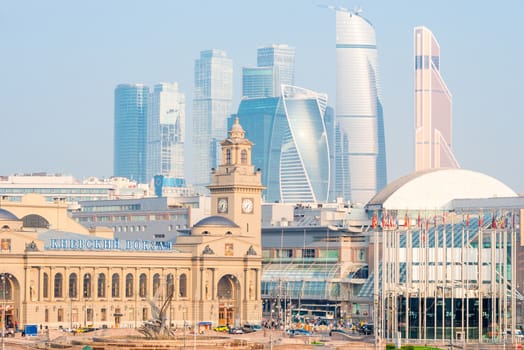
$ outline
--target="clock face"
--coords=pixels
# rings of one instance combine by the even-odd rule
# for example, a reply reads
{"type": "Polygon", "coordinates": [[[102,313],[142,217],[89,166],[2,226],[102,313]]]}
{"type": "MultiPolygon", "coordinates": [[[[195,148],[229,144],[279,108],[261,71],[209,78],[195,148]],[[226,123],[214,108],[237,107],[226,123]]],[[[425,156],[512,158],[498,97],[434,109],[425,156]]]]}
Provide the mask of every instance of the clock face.
{"type": "Polygon", "coordinates": [[[219,213],[227,213],[228,209],[228,202],[227,198],[221,198],[218,200],[217,209],[219,213]]]}
{"type": "Polygon", "coordinates": [[[245,213],[251,213],[253,210],[253,200],[248,198],[246,198],[242,200],[242,211],[245,213]]]}

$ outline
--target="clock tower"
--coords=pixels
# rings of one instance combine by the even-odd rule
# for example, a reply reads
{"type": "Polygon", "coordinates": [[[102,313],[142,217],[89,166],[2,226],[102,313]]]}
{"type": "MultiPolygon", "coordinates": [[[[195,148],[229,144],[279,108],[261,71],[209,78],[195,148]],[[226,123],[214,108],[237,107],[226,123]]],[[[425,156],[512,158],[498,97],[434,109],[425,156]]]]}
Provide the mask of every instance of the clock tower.
{"type": "Polygon", "coordinates": [[[235,223],[240,227],[242,236],[260,237],[261,231],[261,193],[264,188],[261,184],[261,174],[259,169],[255,170],[251,162],[252,142],[245,138],[245,133],[237,118],[228,133],[228,138],[221,142],[222,150],[222,162],[217,169],[212,172],[211,183],[208,187],[211,194],[211,214],[226,217],[235,223]]]}

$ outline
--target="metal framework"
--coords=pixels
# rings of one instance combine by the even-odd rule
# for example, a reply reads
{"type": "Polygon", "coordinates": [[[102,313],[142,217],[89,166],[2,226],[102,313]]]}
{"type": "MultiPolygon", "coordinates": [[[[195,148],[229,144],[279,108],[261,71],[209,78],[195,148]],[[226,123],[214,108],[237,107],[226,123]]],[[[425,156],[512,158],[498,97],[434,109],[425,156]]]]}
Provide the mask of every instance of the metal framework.
{"type": "Polygon", "coordinates": [[[374,241],[374,303],[375,337],[378,346],[387,341],[399,343],[401,339],[414,343],[447,343],[488,343],[503,344],[516,342],[514,331],[506,331],[516,329],[516,299],[522,300],[522,296],[515,288],[516,275],[515,271],[518,211],[513,209],[504,210],[498,209],[489,212],[485,210],[474,212],[433,211],[429,212],[397,211],[378,211],[373,213],[372,226],[374,241]]]}

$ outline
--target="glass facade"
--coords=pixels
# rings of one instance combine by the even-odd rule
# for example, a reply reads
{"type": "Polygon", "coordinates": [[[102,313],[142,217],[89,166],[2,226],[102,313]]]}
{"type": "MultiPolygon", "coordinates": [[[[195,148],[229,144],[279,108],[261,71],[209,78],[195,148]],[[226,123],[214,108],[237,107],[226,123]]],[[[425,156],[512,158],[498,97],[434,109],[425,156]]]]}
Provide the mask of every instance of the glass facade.
{"type": "Polygon", "coordinates": [[[416,171],[443,167],[458,168],[459,165],[452,152],[452,97],[440,73],[440,47],[432,32],[424,27],[415,27],[414,32],[414,40],[415,62],[414,72],[415,80],[415,167],[416,171]]]}
{"type": "Polygon", "coordinates": [[[336,114],[337,126],[336,147],[338,151],[336,166],[336,195],[358,203],[366,203],[376,193],[386,185],[387,181],[384,126],[382,106],[379,82],[375,33],[372,24],[358,13],[342,10],[336,10],[336,41],[337,83],[336,114]]]}
{"type": "Polygon", "coordinates": [[[154,86],[150,99],[150,104],[148,122],[148,135],[147,180],[152,179],[154,175],[162,175],[166,177],[182,179],[185,177],[184,172],[185,120],[185,94],[179,92],[177,83],[161,83],[154,86]]]}
{"type": "Polygon", "coordinates": [[[114,109],[114,176],[123,177],[134,180],[140,183],[147,183],[146,174],[147,134],[146,127],[147,123],[149,92],[149,88],[141,84],[121,84],[116,87],[114,95],[115,100],[114,109]]]}
{"type": "MultiPolygon", "coordinates": [[[[280,87],[281,84],[294,85],[295,65],[295,48],[289,46],[284,44],[275,44],[259,48],[257,52],[257,67],[275,67],[278,78],[278,82],[276,86],[280,87]]],[[[278,89],[275,93],[279,93],[278,89]]]]}
{"type": "Polygon", "coordinates": [[[278,78],[276,74],[277,70],[273,67],[243,67],[242,76],[242,97],[253,98],[272,97],[279,95],[278,78]]]}
{"type": "Polygon", "coordinates": [[[209,50],[200,52],[200,58],[195,61],[195,80],[193,107],[192,113],[193,117],[193,150],[192,161],[193,167],[192,184],[196,186],[207,186],[210,182],[210,168],[216,168],[220,163],[220,141],[227,137],[227,118],[231,115],[233,83],[232,79],[233,71],[232,60],[226,56],[225,52],[221,50],[209,50]]]}
{"type": "MultiPolygon", "coordinates": [[[[326,202],[328,199],[330,182],[331,160],[327,131],[324,118],[326,110],[327,95],[296,87],[283,85],[281,98],[243,99],[239,107],[238,117],[246,132],[247,137],[254,142],[252,157],[252,161],[255,167],[262,169],[262,182],[266,189],[264,195],[266,202],[285,202],[289,203],[308,202],[326,202]]],[[[235,118],[230,118],[231,125],[235,118]]]]}

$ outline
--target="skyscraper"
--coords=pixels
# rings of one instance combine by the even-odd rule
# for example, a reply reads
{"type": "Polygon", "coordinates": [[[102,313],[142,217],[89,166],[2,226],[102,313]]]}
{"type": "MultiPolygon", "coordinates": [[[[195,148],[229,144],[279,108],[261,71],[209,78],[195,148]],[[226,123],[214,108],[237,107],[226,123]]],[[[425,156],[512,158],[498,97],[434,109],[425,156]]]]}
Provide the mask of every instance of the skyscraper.
{"type": "Polygon", "coordinates": [[[281,97],[250,99],[242,100],[237,115],[248,136],[254,143],[252,157],[252,161],[255,167],[262,169],[262,182],[266,187],[265,197],[266,201],[288,203],[315,202],[322,203],[328,200],[330,184],[331,161],[326,124],[324,120],[327,106],[327,95],[298,87],[286,85],[282,85],[281,97]]]}
{"type": "Polygon", "coordinates": [[[135,180],[140,183],[147,183],[146,172],[147,136],[147,123],[149,92],[149,88],[141,84],[120,84],[115,88],[114,123],[114,176],[123,177],[135,180]]]}
{"type": "Polygon", "coordinates": [[[243,67],[242,72],[242,97],[247,98],[258,98],[279,96],[280,92],[279,80],[277,75],[278,71],[275,67],[243,67]]]}
{"type": "Polygon", "coordinates": [[[415,171],[421,170],[445,167],[459,168],[459,165],[452,152],[452,97],[440,73],[440,47],[432,32],[424,26],[414,27],[414,45],[415,65],[414,69],[415,87],[415,171]]]}
{"type": "Polygon", "coordinates": [[[150,97],[150,105],[147,129],[148,133],[147,172],[147,179],[151,180],[154,175],[162,175],[166,177],[178,178],[180,179],[184,178],[184,154],[185,132],[185,94],[179,92],[177,83],[160,83],[155,85],[150,97]]]}
{"type": "Polygon", "coordinates": [[[382,104],[380,92],[375,34],[372,24],[358,12],[336,9],[336,56],[337,78],[336,119],[339,134],[337,140],[340,153],[337,157],[337,182],[336,187],[340,192],[336,194],[357,203],[365,203],[376,193],[386,185],[387,181],[384,127],[382,104]]]}
{"type": "Polygon", "coordinates": [[[295,48],[289,46],[284,44],[272,44],[264,47],[260,47],[257,52],[257,67],[273,67],[277,68],[277,73],[279,82],[278,84],[279,88],[281,84],[294,85],[295,67],[295,48]]]}
{"type": "Polygon", "coordinates": [[[224,51],[215,49],[200,52],[200,58],[195,61],[195,85],[193,105],[193,156],[191,160],[193,165],[192,183],[196,186],[207,186],[210,181],[210,169],[219,166],[221,157],[219,144],[227,135],[227,118],[231,115],[232,101],[232,76],[233,72],[232,61],[224,51]]]}

